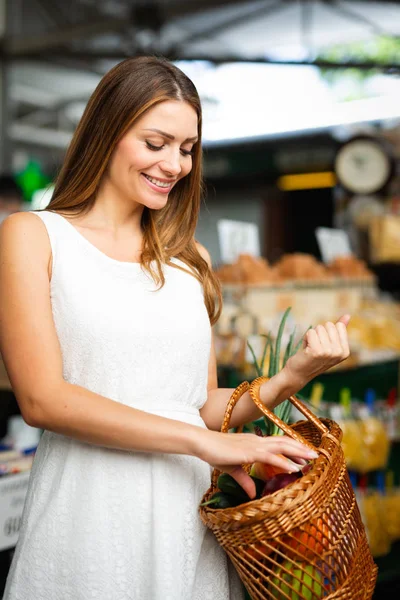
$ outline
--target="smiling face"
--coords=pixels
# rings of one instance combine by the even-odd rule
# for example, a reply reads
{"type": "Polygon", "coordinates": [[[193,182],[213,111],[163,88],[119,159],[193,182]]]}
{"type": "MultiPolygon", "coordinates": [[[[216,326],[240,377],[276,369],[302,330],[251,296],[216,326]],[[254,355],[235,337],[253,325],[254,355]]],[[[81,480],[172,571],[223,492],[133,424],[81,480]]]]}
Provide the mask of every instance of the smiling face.
{"type": "Polygon", "coordinates": [[[192,167],[192,152],[198,136],[198,118],[194,109],[188,102],[171,100],[163,102],[153,107],[134,124],[116,146],[107,171],[106,180],[121,196],[151,209],[161,209],[166,205],[169,193],[176,183],[190,172],[192,167]]]}

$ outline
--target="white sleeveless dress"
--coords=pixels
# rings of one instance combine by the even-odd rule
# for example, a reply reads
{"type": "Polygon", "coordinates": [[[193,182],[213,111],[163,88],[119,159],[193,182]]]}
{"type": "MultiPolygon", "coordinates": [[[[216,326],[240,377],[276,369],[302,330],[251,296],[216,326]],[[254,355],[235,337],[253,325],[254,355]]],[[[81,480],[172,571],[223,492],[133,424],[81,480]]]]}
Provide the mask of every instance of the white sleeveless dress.
{"type": "MultiPolygon", "coordinates": [[[[195,457],[128,452],[103,448],[45,431],[35,457],[22,522],[21,532],[9,574],[3,600],[235,600],[243,598],[241,584],[214,537],[202,524],[198,515],[198,505],[210,482],[210,466],[195,457]]],[[[117,261],[107,256],[87,240],[64,217],[46,211],[37,213],[47,228],[53,255],[51,297],[54,320],[61,348],[65,380],[127,405],[152,413],[204,427],[199,411],[206,399],[207,371],[210,348],[210,327],[200,284],[194,277],[171,266],[165,266],[166,285],[156,292],[155,285],[139,264],[117,261]]]]}

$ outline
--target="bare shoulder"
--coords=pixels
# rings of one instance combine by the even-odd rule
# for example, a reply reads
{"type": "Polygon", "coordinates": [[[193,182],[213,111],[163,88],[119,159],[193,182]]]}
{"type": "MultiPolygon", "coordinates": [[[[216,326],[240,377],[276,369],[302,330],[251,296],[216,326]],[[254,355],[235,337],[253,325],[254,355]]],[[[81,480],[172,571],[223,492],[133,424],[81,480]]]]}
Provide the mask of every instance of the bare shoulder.
{"type": "Polygon", "coordinates": [[[200,243],[196,241],[196,246],[199,253],[205,261],[206,261],[210,268],[212,268],[212,262],[211,257],[207,249],[200,243]]]}
{"type": "Polygon", "coordinates": [[[33,213],[29,212],[16,212],[16,213],[9,215],[2,223],[0,227],[0,232],[4,232],[17,234],[33,232],[41,233],[45,233],[45,228],[43,223],[39,217],[33,213]]]}
{"type": "Polygon", "coordinates": [[[35,214],[28,212],[19,212],[8,216],[2,223],[0,227],[0,235],[7,239],[11,237],[34,237],[38,238],[38,241],[48,239],[46,228],[42,220],[35,214]]]}
{"type": "Polygon", "coordinates": [[[2,254],[16,251],[23,254],[27,252],[34,254],[36,258],[41,255],[48,258],[51,253],[50,243],[46,229],[40,218],[36,214],[25,212],[19,212],[9,216],[4,220],[0,226],[0,247],[2,254]]]}

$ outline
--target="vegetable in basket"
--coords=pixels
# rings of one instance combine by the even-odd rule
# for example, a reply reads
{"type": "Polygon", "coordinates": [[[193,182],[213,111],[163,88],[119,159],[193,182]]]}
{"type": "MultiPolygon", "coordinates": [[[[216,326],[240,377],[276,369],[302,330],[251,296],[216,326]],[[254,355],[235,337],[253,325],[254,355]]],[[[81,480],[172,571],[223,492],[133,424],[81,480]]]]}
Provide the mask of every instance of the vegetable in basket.
{"type": "Polygon", "coordinates": [[[287,536],[287,539],[283,538],[282,542],[291,549],[287,553],[288,557],[298,560],[313,560],[329,548],[329,541],[331,534],[329,527],[321,518],[317,518],[314,522],[309,522],[304,526],[297,529],[287,536]]]}
{"type": "MultiPolygon", "coordinates": [[[[233,477],[227,473],[223,473],[218,477],[217,486],[220,491],[216,492],[208,501],[204,503],[200,506],[204,506],[208,505],[214,508],[225,508],[237,506],[250,501],[249,497],[245,491],[233,477]]],[[[265,485],[265,482],[259,479],[252,477],[256,487],[256,497],[260,498],[265,485]]]]}
{"type": "Polygon", "coordinates": [[[279,473],[265,482],[263,490],[261,496],[263,497],[271,494],[283,488],[292,483],[301,477],[301,472],[296,472],[294,473],[279,473]]]}
{"type": "Polygon", "coordinates": [[[234,506],[232,503],[232,499],[229,495],[222,492],[216,492],[211,499],[201,504],[201,506],[206,506],[208,505],[214,508],[228,508],[234,506]]]}
{"type": "MultiPolygon", "coordinates": [[[[233,477],[227,473],[222,473],[218,478],[217,485],[220,490],[227,494],[236,497],[239,501],[242,497],[244,502],[249,500],[249,496],[247,494],[237,481],[233,477]]],[[[253,477],[252,478],[256,485],[256,490],[262,490],[263,482],[253,477]]]]}
{"type": "Polygon", "coordinates": [[[276,571],[276,575],[270,580],[269,591],[273,598],[280,600],[314,600],[320,599],[324,596],[323,577],[320,571],[314,565],[306,565],[301,568],[296,568],[294,564],[289,561],[285,561],[281,567],[276,571]]]}

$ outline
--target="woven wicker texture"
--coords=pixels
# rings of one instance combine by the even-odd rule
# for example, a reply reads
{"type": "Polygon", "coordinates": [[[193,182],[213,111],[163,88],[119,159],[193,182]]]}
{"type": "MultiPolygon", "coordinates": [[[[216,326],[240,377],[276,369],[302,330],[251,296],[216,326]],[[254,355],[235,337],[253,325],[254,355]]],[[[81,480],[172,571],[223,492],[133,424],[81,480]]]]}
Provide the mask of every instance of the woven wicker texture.
{"type": "MultiPolygon", "coordinates": [[[[221,432],[228,433],[232,409],[248,388],[253,399],[263,412],[284,430],[287,435],[317,449],[319,456],[310,472],[278,492],[233,508],[214,509],[209,506],[200,507],[200,515],[205,525],[211,529],[231,559],[252,599],[307,600],[332,599],[349,600],[371,600],[378,570],[373,561],[355,497],[347,472],[343,453],[340,445],[341,431],[337,423],[325,419],[321,421],[314,415],[294,396],[289,400],[308,418],[290,427],[282,422],[259,401],[259,388],[266,378],[258,378],[250,385],[245,381],[235,390],[228,404],[221,432]]],[[[219,472],[214,470],[211,486],[201,502],[207,501],[218,489],[216,485],[219,472]]]]}

